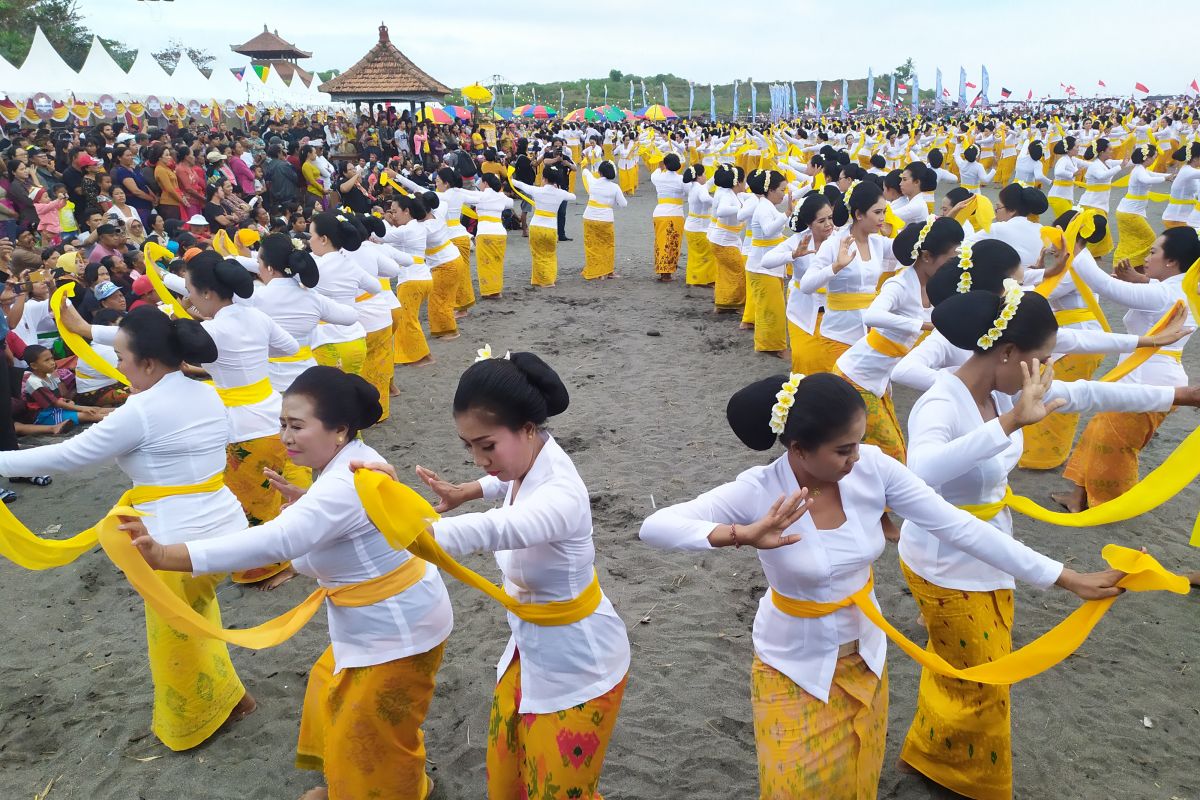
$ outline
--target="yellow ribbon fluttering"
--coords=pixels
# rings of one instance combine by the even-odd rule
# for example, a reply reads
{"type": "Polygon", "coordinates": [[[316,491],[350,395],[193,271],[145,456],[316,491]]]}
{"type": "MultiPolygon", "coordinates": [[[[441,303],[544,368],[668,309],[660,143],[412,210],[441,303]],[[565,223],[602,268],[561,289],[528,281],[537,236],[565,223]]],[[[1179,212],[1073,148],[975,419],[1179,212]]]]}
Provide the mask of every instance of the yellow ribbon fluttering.
{"type": "Polygon", "coordinates": [[[1071,275],[1074,285],[1085,305],[1105,332],[1111,332],[1111,328],[1095,294],[1087,283],[1078,276],[1073,267],[1075,245],[1081,234],[1085,239],[1095,233],[1097,211],[1090,208],[1082,208],[1074,216],[1064,232],[1059,234],[1057,228],[1047,227],[1043,229],[1043,241],[1052,242],[1063,247],[1068,256],[1064,269],[1043,281],[1033,290],[1047,299],[1059,284],[1066,273],[1071,275]]]}
{"type": "MultiPolygon", "coordinates": [[[[1076,651],[1117,598],[1086,601],[1057,625],[1030,643],[994,661],[966,668],[956,668],[935,652],[921,647],[909,639],[886,619],[871,600],[873,578],[865,586],[847,598],[833,603],[820,603],[787,598],[772,590],[772,601],[784,613],[807,618],[822,616],[853,604],[894,643],[921,666],[943,676],[989,685],[1010,685],[1037,675],[1061,662],[1076,651]]],[[[1191,590],[1187,578],[1168,571],[1151,555],[1109,543],[1101,553],[1111,567],[1127,573],[1117,585],[1129,591],[1165,591],[1185,595],[1191,590]]]]}
{"type": "Polygon", "coordinates": [[[161,301],[173,309],[175,317],[179,319],[191,319],[192,317],[183,306],[167,288],[159,274],[159,261],[164,258],[169,258],[173,255],[168,249],[153,242],[146,242],[143,248],[143,253],[146,266],[146,274],[161,301]]]}
{"type": "Polygon", "coordinates": [[[88,341],[66,328],[63,322],[62,308],[66,298],[74,296],[76,284],[72,281],[67,281],[56,289],[51,298],[50,306],[53,311],[57,329],[65,345],[82,361],[98,373],[128,387],[129,382],[125,375],[96,352],[88,341]]]}
{"type": "Polygon", "coordinates": [[[591,584],[572,600],[543,603],[521,603],[509,595],[504,590],[458,562],[440,546],[428,530],[428,524],[436,520],[438,515],[431,505],[411,488],[370,470],[362,469],[355,472],[355,486],[367,515],[394,549],[404,549],[436,566],[460,581],[486,594],[520,619],[541,626],[557,626],[571,624],[590,616],[600,604],[602,595],[598,577],[594,576],[591,584]]]}
{"type": "MultiPolygon", "coordinates": [[[[1125,359],[1119,363],[1097,380],[1101,382],[1114,382],[1118,381],[1145,363],[1151,357],[1160,351],[1161,346],[1138,347],[1125,359]]],[[[1177,301],[1168,312],[1161,317],[1149,330],[1147,335],[1154,335],[1159,333],[1167,327],[1172,319],[1184,306],[1183,301],[1177,301]]]]}

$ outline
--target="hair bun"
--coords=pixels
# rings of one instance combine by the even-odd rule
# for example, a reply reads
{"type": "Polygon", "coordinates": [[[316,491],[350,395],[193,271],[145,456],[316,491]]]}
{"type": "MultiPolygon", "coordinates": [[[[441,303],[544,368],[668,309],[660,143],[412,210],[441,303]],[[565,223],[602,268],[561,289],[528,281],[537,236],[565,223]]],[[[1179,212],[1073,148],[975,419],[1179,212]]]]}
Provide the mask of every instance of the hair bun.
{"type": "Polygon", "coordinates": [[[548,416],[555,416],[564,412],[569,407],[569,393],[558,374],[542,359],[535,354],[527,352],[510,353],[509,359],[513,365],[517,367],[527,380],[544,398],[548,416]]]}
{"type": "Polygon", "coordinates": [[[777,374],[761,379],[735,392],[727,403],[726,416],[731,429],[740,441],[749,448],[756,451],[767,451],[777,442],[777,436],[770,428],[771,411],[781,386],[789,379],[789,375],[777,374]]]}
{"type": "Polygon", "coordinates": [[[168,333],[171,349],[179,355],[184,362],[196,365],[215,362],[218,357],[218,349],[216,343],[201,323],[190,319],[169,319],[168,333]]]}
{"type": "Polygon", "coordinates": [[[977,340],[987,332],[999,313],[1003,301],[1002,297],[992,292],[976,290],[950,296],[934,306],[931,317],[934,326],[951,344],[960,349],[972,352],[976,349],[977,340]]]}
{"type": "Polygon", "coordinates": [[[346,373],[346,381],[352,392],[356,402],[355,417],[355,427],[360,430],[369,428],[379,421],[383,413],[378,390],[369,382],[359,375],[346,373]]]}
{"type": "Polygon", "coordinates": [[[254,279],[250,272],[238,261],[231,259],[223,259],[214,265],[214,275],[223,284],[230,288],[233,293],[242,298],[248,298],[253,294],[254,286],[254,279]]]}

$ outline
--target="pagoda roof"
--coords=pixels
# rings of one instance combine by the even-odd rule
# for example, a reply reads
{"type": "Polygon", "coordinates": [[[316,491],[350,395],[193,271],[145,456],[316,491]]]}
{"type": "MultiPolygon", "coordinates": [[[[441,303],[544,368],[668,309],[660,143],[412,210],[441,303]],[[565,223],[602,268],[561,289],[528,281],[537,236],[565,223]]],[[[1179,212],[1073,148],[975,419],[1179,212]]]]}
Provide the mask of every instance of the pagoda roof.
{"type": "Polygon", "coordinates": [[[231,45],[231,50],[244,55],[268,58],[308,58],[312,56],[311,52],[305,51],[290,43],[280,37],[277,30],[273,32],[269,31],[264,23],[263,31],[248,41],[240,45],[231,45]]]}
{"type": "Polygon", "coordinates": [[[319,86],[320,91],[331,94],[334,99],[409,100],[438,99],[451,92],[449,88],[429,75],[418,67],[390,42],[387,25],[380,24],[379,29],[379,39],[375,46],[360,60],[344,72],[319,86]]]}

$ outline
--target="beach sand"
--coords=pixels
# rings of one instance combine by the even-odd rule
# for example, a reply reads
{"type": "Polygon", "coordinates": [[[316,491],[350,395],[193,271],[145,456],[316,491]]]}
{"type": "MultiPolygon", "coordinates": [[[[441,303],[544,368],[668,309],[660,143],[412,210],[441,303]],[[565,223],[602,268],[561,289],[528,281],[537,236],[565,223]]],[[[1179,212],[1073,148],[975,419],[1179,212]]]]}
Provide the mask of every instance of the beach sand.
{"type": "MultiPolygon", "coordinates": [[[[460,340],[433,343],[436,366],[398,369],[392,419],[364,436],[414,484],[413,466],[423,464],[458,482],[478,477],[455,434],[450,406],[457,379],[480,347],[537,352],[559,371],[571,392],[571,409],[553,421],[553,433],[573,459],[591,491],[600,580],[628,627],[633,650],[630,683],[600,785],[606,798],[756,798],[757,774],[749,697],[752,619],[766,584],[753,552],[665,553],[645,547],[636,537],[641,520],[656,507],[685,500],[775,456],[745,450],[728,429],[723,412],[730,394],[750,381],[785,370],[781,361],[752,352],[752,333],[739,331],[735,315],[713,316],[710,290],[689,287],[654,282],[651,255],[653,190],[645,180],[629,208],[617,212],[619,281],[582,281],[581,203],[571,207],[556,289],[532,290],[527,240],[510,234],[504,298],[480,303],[462,323],[460,340]]],[[[0,692],[0,798],[31,798],[54,782],[47,799],[295,798],[320,778],[292,767],[301,703],[308,668],[328,643],[323,614],[284,646],[259,652],[233,648],[233,662],[260,704],[257,713],[188,753],[172,754],[149,733],[150,701],[142,603],[99,549],[64,568],[38,574],[0,563],[4,688],[0,692]]],[[[1198,599],[1158,594],[1124,596],[1074,658],[1013,690],[1015,783],[1017,798],[1200,799],[1196,733],[1200,728],[1200,666],[1196,665],[1198,599]]],[[[483,596],[447,578],[456,618],[425,733],[438,800],[485,797],[485,748],[494,669],[508,635],[502,612],[483,596]]],[[[1018,518],[1019,538],[1078,569],[1099,569],[1099,549],[1108,542],[1147,547],[1170,569],[1200,570],[1200,552],[1186,544],[1200,495],[1193,485],[1164,507],[1128,524],[1098,530],[1056,528],[1018,518]]],[[[58,478],[50,488],[18,487],[22,498],[10,508],[32,529],[67,535],[92,523],[129,483],[112,465],[58,478]]],[[[878,796],[913,800],[944,796],[892,767],[914,710],[918,673],[912,661],[891,647],[889,748],[878,796]]],[[[301,577],[270,594],[224,584],[219,595],[226,624],[245,627],[282,612],[312,590],[312,580],[301,577]]],[[[1062,619],[1078,602],[1065,592],[1020,586],[1014,639],[1023,644],[1062,619]]],[[[890,544],[876,566],[876,590],[885,613],[918,643],[925,638],[890,544]]],[[[1145,454],[1143,469],[1158,464],[1198,421],[1193,410],[1172,413],[1145,454]]],[[[1013,488],[1042,502],[1066,484],[1056,473],[1016,472],[1013,488]]],[[[491,557],[473,556],[466,562],[494,578],[498,573],[491,557]]],[[[902,420],[914,399],[912,391],[895,393],[902,420]]],[[[1186,362],[1193,375],[1199,366],[1193,349],[1186,362]]]]}

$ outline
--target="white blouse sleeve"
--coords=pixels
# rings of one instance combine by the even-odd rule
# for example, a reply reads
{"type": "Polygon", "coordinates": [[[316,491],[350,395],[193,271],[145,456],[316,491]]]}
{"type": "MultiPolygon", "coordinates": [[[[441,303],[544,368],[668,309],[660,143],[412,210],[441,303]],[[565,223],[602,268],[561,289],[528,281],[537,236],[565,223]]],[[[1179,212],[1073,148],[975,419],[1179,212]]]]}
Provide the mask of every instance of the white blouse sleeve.
{"type": "Polygon", "coordinates": [[[717,526],[723,524],[750,524],[756,521],[755,511],[759,503],[760,490],[750,481],[739,479],[715,488],[690,501],[659,509],[642,523],[639,535],[642,540],[655,548],[681,550],[714,550],[707,538],[717,526]]]}
{"type": "Polygon", "coordinates": [[[317,299],[319,315],[321,320],[329,324],[344,325],[352,325],[358,321],[358,315],[353,306],[343,304],[332,300],[314,290],[309,290],[310,294],[317,299]]]}
{"type": "Polygon", "coordinates": [[[10,451],[0,451],[0,475],[11,476],[69,473],[87,466],[106,463],[141,446],[147,427],[137,406],[127,404],[117,408],[104,419],[69,439],[60,443],[10,451]]]}
{"type": "Polygon", "coordinates": [[[1045,404],[1060,398],[1067,400],[1066,405],[1059,409],[1059,413],[1089,413],[1101,411],[1118,412],[1164,412],[1170,410],[1174,402],[1175,387],[1117,382],[1107,383],[1089,380],[1070,382],[1063,382],[1055,380],[1042,399],[1045,404]]]}
{"type": "Polygon", "coordinates": [[[763,255],[761,265],[765,269],[773,269],[784,265],[792,261],[792,254],[796,245],[792,240],[797,237],[794,236],[775,246],[765,254],[763,255]]]}
{"type": "Polygon", "coordinates": [[[299,351],[299,344],[293,336],[287,332],[273,320],[268,317],[270,324],[268,344],[270,356],[293,356],[299,351]]]}
{"type": "Polygon", "coordinates": [[[524,549],[556,540],[579,528],[581,510],[575,494],[550,481],[529,497],[517,504],[505,506],[480,513],[470,513],[436,521],[432,526],[435,537],[440,545],[453,555],[483,552],[524,549]]]}
{"type": "Polygon", "coordinates": [[[993,526],[950,504],[903,465],[885,455],[876,460],[884,483],[886,504],[899,515],[912,522],[941,540],[987,564],[1033,586],[1047,588],[1055,583],[1063,571],[1062,564],[997,531],[993,526]]]}
{"type": "Polygon", "coordinates": [[[1002,430],[999,418],[992,419],[964,435],[959,436],[955,433],[960,416],[957,406],[951,400],[926,396],[917,413],[909,416],[909,446],[907,464],[912,473],[932,486],[940,486],[966,473],[981,462],[1001,453],[1011,445],[1010,437],[1002,430]]]}
{"type": "Polygon", "coordinates": [[[1139,337],[1133,334],[1111,333],[1098,330],[1080,329],[1060,326],[1053,352],[1060,354],[1130,353],[1137,349],[1139,337]]]}
{"type": "Polygon", "coordinates": [[[877,328],[883,331],[895,331],[906,337],[917,337],[922,329],[922,319],[893,313],[906,289],[898,280],[888,280],[882,286],[880,292],[863,313],[863,323],[868,327],[877,328]]]}
{"type": "Polygon", "coordinates": [[[1155,311],[1169,308],[1173,303],[1175,298],[1164,285],[1156,281],[1144,284],[1135,284],[1120,280],[1103,271],[1086,251],[1081,251],[1072,262],[1077,273],[1093,289],[1104,298],[1132,309],[1155,311]]]}

